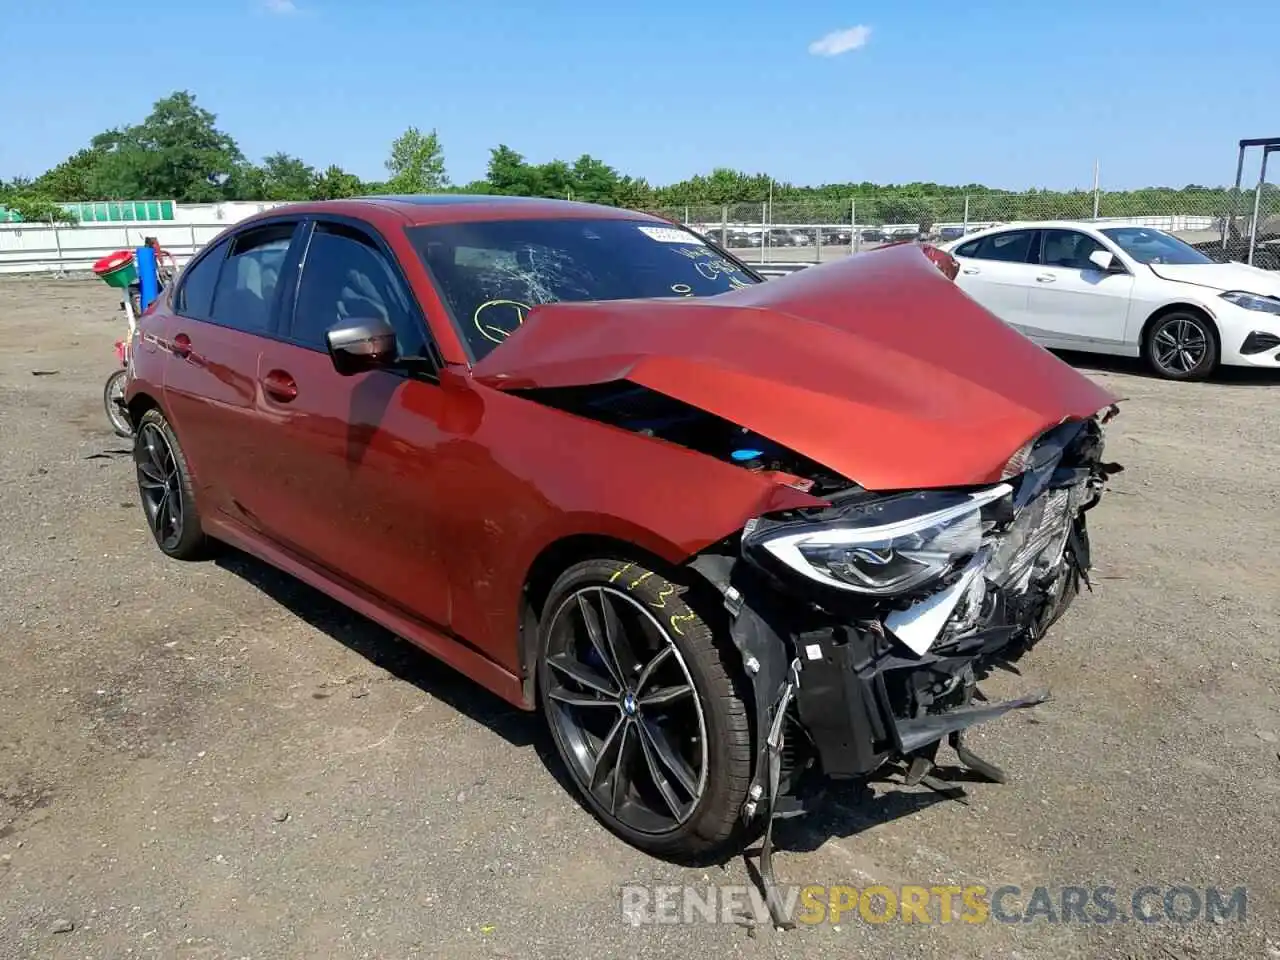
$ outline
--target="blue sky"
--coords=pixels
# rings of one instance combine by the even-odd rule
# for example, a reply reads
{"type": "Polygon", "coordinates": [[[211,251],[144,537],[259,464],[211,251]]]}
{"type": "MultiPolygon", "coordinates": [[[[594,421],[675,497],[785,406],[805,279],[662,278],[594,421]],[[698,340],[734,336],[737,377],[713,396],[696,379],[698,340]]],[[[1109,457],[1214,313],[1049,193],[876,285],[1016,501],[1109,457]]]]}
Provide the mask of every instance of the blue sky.
{"type": "Polygon", "coordinates": [[[831,0],[646,0],[630,3],[540,0],[247,0],[122,4],[91,0],[9,4],[0,18],[0,177],[39,174],[107,127],[140,121],[154,100],[176,89],[190,88],[252,159],[282,149],[319,166],[334,162],[365,178],[381,178],[389,141],[409,125],[439,129],[451,178],[460,183],[482,176],[490,148],[502,141],[537,162],[591,153],[625,172],[663,184],[719,165],[764,172],[798,183],[846,181],[976,183],[1008,188],[1089,186],[1096,157],[1105,187],[1228,183],[1233,177],[1236,139],[1280,135],[1280,58],[1271,55],[1280,32],[1280,4],[1272,0],[1019,3],[1012,0],[835,2],[831,0]]]}

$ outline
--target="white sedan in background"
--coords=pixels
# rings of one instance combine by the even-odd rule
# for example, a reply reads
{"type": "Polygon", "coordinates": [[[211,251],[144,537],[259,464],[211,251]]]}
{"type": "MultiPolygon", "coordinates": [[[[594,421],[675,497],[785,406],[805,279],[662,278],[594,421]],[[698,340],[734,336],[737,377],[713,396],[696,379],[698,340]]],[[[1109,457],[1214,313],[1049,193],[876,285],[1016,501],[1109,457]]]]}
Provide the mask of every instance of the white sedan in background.
{"type": "Polygon", "coordinates": [[[956,283],[973,298],[1014,328],[1046,348],[1088,351],[1144,358],[1156,373],[1169,379],[1190,380],[1206,378],[1220,363],[1280,369],[1280,274],[1237,263],[1217,263],[1171,234],[1149,227],[1073,221],[1004,224],[967,236],[945,247],[961,264],[956,283]]]}

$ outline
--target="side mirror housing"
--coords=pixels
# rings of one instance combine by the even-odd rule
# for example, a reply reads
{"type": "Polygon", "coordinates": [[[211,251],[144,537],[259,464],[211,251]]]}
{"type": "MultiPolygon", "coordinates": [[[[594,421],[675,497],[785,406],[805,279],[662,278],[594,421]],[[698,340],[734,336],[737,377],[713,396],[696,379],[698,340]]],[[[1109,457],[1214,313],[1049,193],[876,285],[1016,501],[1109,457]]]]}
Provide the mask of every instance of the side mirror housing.
{"type": "Polygon", "coordinates": [[[390,367],[396,364],[399,355],[394,329],[382,319],[356,320],[345,326],[329,330],[326,334],[326,343],[331,360],[336,371],[343,376],[350,376],[367,370],[390,367]]]}
{"type": "Polygon", "coordinates": [[[1103,250],[1096,250],[1089,255],[1089,261],[1103,273],[1119,272],[1123,272],[1123,266],[1113,253],[1103,250]]]}

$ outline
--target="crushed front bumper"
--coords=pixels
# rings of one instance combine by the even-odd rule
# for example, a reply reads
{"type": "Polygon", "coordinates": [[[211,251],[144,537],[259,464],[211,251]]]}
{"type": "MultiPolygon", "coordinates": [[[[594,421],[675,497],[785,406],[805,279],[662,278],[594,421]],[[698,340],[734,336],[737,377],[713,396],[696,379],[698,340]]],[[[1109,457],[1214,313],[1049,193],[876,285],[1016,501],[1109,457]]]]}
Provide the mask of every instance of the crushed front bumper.
{"type": "Polygon", "coordinates": [[[1086,514],[1099,500],[1107,477],[1122,468],[1101,462],[1101,426],[1096,420],[1063,424],[1046,433],[1028,454],[1025,472],[1006,481],[1010,491],[975,557],[930,593],[901,601],[848,603],[827,588],[811,589],[748,553],[703,555],[692,565],[721,590],[730,616],[730,632],[754,687],[757,730],[762,732],[755,784],[743,816],[754,817],[765,807],[775,814],[809,774],[831,779],[867,777],[894,760],[906,763],[915,783],[930,772],[938,745],[949,738],[956,747],[965,728],[1044,701],[1048,696],[1040,692],[1002,703],[974,705],[977,685],[995,665],[1016,660],[1042,637],[1087,581],[1091,564],[1086,514]]]}

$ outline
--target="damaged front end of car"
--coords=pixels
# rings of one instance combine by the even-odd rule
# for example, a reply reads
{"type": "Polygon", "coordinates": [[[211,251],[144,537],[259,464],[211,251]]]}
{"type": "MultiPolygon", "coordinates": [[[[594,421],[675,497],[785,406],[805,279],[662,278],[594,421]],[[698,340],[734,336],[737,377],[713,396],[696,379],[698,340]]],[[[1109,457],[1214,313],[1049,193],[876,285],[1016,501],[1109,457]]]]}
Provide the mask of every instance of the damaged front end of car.
{"type": "Polygon", "coordinates": [[[696,558],[691,565],[720,590],[730,619],[730,631],[754,687],[759,748],[755,777],[742,816],[767,820],[760,875],[771,885],[772,821],[805,811],[806,784],[870,776],[889,764],[901,764],[905,784],[955,790],[936,776],[934,762],[942,741],[948,740],[963,767],[1002,783],[1003,771],[968,751],[962,735],[971,726],[1047,700],[1043,692],[1000,703],[976,702],[977,684],[994,666],[1015,660],[1038,642],[1088,580],[1091,563],[1086,513],[1100,501],[1107,478],[1123,468],[1103,461],[1104,425],[1117,411],[1112,405],[1090,419],[1064,421],[1026,444],[1011,457],[999,482],[974,488],[872,493],[857,487],[829,497],[830,505],[751,519],[739,536],[696,558]]]}

